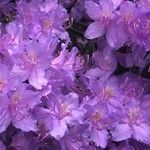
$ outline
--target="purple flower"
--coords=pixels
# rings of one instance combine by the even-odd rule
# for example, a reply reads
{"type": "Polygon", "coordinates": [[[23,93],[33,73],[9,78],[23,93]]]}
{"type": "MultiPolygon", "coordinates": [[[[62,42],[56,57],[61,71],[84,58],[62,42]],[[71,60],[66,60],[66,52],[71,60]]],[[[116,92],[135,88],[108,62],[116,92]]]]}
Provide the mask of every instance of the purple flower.
{"type": "Polygon", "coordinates": [[[55,69],[60,70],[58,69],[65,71],[68,77],[69,77],[73,80],[74,80],[75,72],[79,71],[81,68],[82,70],[82,68],[84,64],[83,59],[77,55],[78,51],[79,50],[75,47],[71,50],[70,54],[66,49],[63,49],[60,53],[60,55],[53,60],[52,61],[51,67],[53,67],[55,69]]]}
{"type": "Polygon", "coordinates": [[[100,147],[105,148],[107,144],[107,142],[109,138],[109,134],[107,130],[112,124],[109,113],[107,106],[105,104],[99,103],[92,105],[87,101],[85,102],[83,102],[83,108],[86,110],[84,118],[84,123],[88,125],[90,127],[88,128],[90,139],[98,146],[102,146],[100,147]]]}
{"type": "Polygon", "coordinates": [[[135,76],[131,74],[126,74],[122,76],[123,83],[121,84],[121,88],[124,94],[129,97],[132,98],[140,97],[143,93],[144,91],[144,81],[143,83],[142,79],[138,78],[135,76]]]}
{"type": "Polygon", "coordinates": [[[45,38],[50,34],[54,34],[60,36],[59,34],[63,34],[65,32],[63,28],[63,26],[68,19],[68,15],[66,10],[60,5],[59,5],[57,1],[54,1],[49,0],[45,1],[38,1],[36,4],[35,1],[31,1],[28,3],[24,1],[20,1],[17,6],[19,12],[18,19],[23,25],[23,27],[29,37],[33,39],[34,38],[38,39],[44,36],[45,36],[45,38]]]}
{"type": "Polygon", "coordinates": [[[95,63],[97,66],[98,67],[102,70],[109,72],[107,73],[111,72],[112,73],[116,68],[117,64],[114,53],[113,54],[113,49],[109,47],[107,47],[101,51],[99,51],[97,55],[97,53],[95,53],[94,58],[95,63]]]}
{"type": "Polygon", "coordinates": [[[29,25],[29,24],[31,25],[33,20],[34,22],[36,18],[37,17],[35,17],[38,13],[40,9],[40,8],[37,6],[41,4],[40,1],[37,1],[35,4],[35,1],[31,0],[33,1],[27,2],[23,0],[22,0],[18,2],[17,1],[17,6],[18,14],[17,19],[25,25],[29,25]]]}
{"type": "Polygon", "coordinates": [[[93,39],[104,35],[106,30],[114,17],[115,13],[114,12],[114,6],[111,0],[105,0],[107,1],[102,0],[102,1],[100,0],[98,4],[90,0],[91,1],[86,1],[85,4],[86,11],[89,16],[95,21],[89,25],[85,33],[85,37],[89,39],[93,39]]]}
{"type": "MultiPolygon", "coordinates": [[[[40,21],[42,29],[43,29],[43,31],[47,32],[51,29],[60,30],[60,31],[64,29],[62,27],[65,22],[66,20],[67,22],[68,16],[67,12],[61,5],[55,4],[57,6],[53,7],[52,8],[54,9],[50,9],[48,12],[42,14],[41,12],[39,20],[40,21]]],[[[49,4],[53,3],[54,2],[49,2],[49,4]]],[[[54,30],[53,32],[55,32],[54,30]]]]}
{"type": "Polygon", "coordinates": [[[129,1],[125,1],[120,7],[120,8],[118,12],[118,14],[109,27],[106,34],[106,39],[108,44],[112,47],[116,48],[116,49],[121,47],[128,42],[130,38],[129,37],[128,25],[134,16],[135,14],[135,8],[136,8],[134,3],[129,1]]]}
{"type": "Polygon", "coordinates": [[[133,138],[137,140],[138,141],[148,144],[150,144],[150,131],[149,120],[149,116],[148,109],[144,108],[144,105],[137,101],[139,100],[135,99],[132,99],[131,97],[130,101],[132,101],[126,105],[120,112],[121,113],[117,112],[120,114],[120,122],[112,131],[112,136],[114,141],[121,141],[129,138],[133,138]]]}
{"type": "Polygon", "coordinates": [[[129,33],[127,28],[125,24],[124,23],[117,20],[114,20],[114,21],[109,27],[106,33],[106,38],[107,42],[109,45],[110,46],[116,49],[122,47],[124,44],[128,42],[129,38],[129,33]]]}
{"type": "Polygon", "coordinates": [[[90,80],[89,85],[90,88],[93,93],[94,97],[96,97],[97,102],[100,102],[106,105],[107,105],[107,106],[109,110],[109,112],[114,112],[118,110],[118,108],[122,106],[122,104],[124,97],[125,97],[121,91],[119,86],[120,86],[119,82],[115,77],[111,77],[113,78],[110,78],[105,81],[103,81],[95,79],[90,80]]]}
{"type": "Polygon", "coordinates": [[[65,133],[67,130],[67,126],[71,126],[79,123],[83,120],[81,120],[83,114],[82,110],[79,107],[78,96],[74,93],[69,93],[69,94],[64,96],[62,95],[57,95],[59,96],[54,95],[50,95],[48,101],[48,108],[46,109],[42,108],[40,109],[38,114],[41,114],[43,117],[38,116],[39,120],[39,124],[43,124],[44,123],[46,127],[49,131],[48,133],[52,136],[56,138],[58,140],[63,137],[65,133]]]}
{"type": "Polygon", "coordinates": [[[14,49],[16,49],[16,47],[25,42],[25,39],[27,39],[27,36],[25,36],[25,32],[23,28],[23,25],[22,24],[17,22],[18,21],[15,21],[10,23],[6,26],[6,30],[8,34],[7,36],[8,36],[10,41],[8,46],[8,50],[10,54],[14,53],[14,49]]]}
{"type": "Polygon", "coordinates": [[[52,34],[51,35],[44,37],[46,36],[41,36],[38,38],[38,42],[42,45],[43,49],[45,49],[45,51],[47,54],[48,55],[53,55],[57,47],[60,42],[58,37],[56,35],[52,34]]]}
{"type": "Polygon", "coordinates": [[[23,76],[23,81],[27,79],[28,79],[30,84],[36,88],[38,89],[42,89],[43,87],[47,85],[48,82],[46,78],[45,77],[45,69],[47,69],[50,64],[49,64],[50,59],[44,51],[39,43],[35,42],[31,42],[26,45],[20,46],[19,49],[20,51],[17,53],[13,55],[13,59],[15,64],[13,68],[13,72],[17,75],[19,76],[23,76]]]}
{"type": "Polygon", "coordinates": [[[1,96],[1,101],[0,106],[1,114],[0,116],[1,120],[2,120],[0,124],[1,128],[0,132],[1,132],[5,131],[9,124],[12,123],[15,127],[27,132],[32,130],[35,131],[37,130],[36,123],[36,121],[32,116],[31,112],[34,107],[41,102],[40,101],[40,100],[36,93],[27,89],[27,85],[23,84],[19,84],[19,85],[13,88],[7,95],[1,96]]]}
{"type": "Polygon", "coordinates": [[[103,51],[98,51],[93,54],[94,66],[96,68],[92,68],[86,72],[86,76],[90,77],[89,78],[93,77],[96,78],[100,78],[102,80],[106,80],[115,70],[117,66],[117,61],[114,54],[113,49],[109,47],[107,47],[102,50],[103,51]]]}
{"type": "Polygon", "coordinates": [[[125,1],[121,6],[119,12],[121,16],[120,15],[121,19],[120,17],[121,20],[119,21],[121,21],[128,25],[133,18],[136,12],[136,7],[135,3],[134,3],[130,1],[125,1]]]}
{"type": "Polygon", "coordinates": [[[129,30],[132,35],[133,41],[137,41],[135,42],[140,45],[145,47],[146,50],[149,50],[150,46],[150,35],[149,37],[150,33],[150,15],[147,11],[147,13],[141,13],[135,16],[132,20],[129,25],[129,30]]]}

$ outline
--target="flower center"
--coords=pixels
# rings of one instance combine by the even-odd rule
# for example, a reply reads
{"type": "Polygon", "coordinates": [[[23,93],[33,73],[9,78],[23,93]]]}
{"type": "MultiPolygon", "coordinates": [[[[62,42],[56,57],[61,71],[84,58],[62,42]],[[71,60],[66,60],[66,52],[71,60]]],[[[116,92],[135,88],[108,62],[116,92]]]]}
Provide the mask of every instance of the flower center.
{"type": "Polygon", "coordinates": [[[128,114],[129,119],[130,123],[135,124],[139,123],[140,113],[140,109],[137,107],[132,107],[134,108],[130,108],[128,114]]]}
{"type": "Polygon", "coordinates": [[[49,20],[46,19],[44,20],[42,26],[43,24],[43,29],[47,30],[48,29],[52,27],[52,22],[49,20]]]}
{"type": "Polygon", "coordinates": [[[127,11],[123,17],[123,20],[128,24],[132,18],[133,14],[129,11],[128,12],[127,11]]]}
{"type": "Polygon", "coordinates": [[[71,111],[69,106],[65,103],[61,103],[58,107],[57,112],[58,110],[58,118],[61,119],[62,119],[67,116],[71,114],[70,113],[71,111]]]}
{"type": "Polygon", "coordinates": [[[2,92],[5,87],[6,83],[4,80],[0,80],[0,91],[2,92]]]}
{"type": "Polygon", "coordinates": [[[15,91],[12,95],[12,99],[14,103],[15,102],[16,105],[20,100],[22,97],[19,93],[20,92],[15,91]]]}
{"type": "Polygon", "coordinates": [[[133,88],[129,90],[127,94],[129,97],[137,97],[139,95],[136,89],[133,88]]]}
{"type": "Polygon", "coordinates": [[[106,87],[105,89],[104,87],[100,93],[100,98],[103,100],[107,100],[113,97],[114,95],[114,89],[110,87],[106,87]]]}
{"type": "Polygon", "coordinates": [[[98,122],[100,122],[102,115],[102,114],[98,112],[95,112],[91,115],[90,120],[92,124],[98,124],[98,122]]]}
{"type": "Polygon", "coordinates": [[[28,60],[31,64],[36,65],[38,62],[36,55],[34,53],[30,53],[29,55],[28,53],[28,60]]]}

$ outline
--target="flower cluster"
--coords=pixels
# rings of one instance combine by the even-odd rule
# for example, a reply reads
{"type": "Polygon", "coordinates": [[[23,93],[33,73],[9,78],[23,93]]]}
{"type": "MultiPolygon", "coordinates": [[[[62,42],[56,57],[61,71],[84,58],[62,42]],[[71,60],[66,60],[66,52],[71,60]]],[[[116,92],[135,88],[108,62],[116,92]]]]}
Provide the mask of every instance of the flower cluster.
{"type": "Polygon", "coordinates": [[[144,0],[131,1],[127,0],[20,0],[16,1],[10,0],[1,0],[0,3],[0,150],[12,149],[17,150],[56,150],[99,150],[103,149],[116,150],[148,150],[150,146],[150,51],[150,0],[144,0]]]}

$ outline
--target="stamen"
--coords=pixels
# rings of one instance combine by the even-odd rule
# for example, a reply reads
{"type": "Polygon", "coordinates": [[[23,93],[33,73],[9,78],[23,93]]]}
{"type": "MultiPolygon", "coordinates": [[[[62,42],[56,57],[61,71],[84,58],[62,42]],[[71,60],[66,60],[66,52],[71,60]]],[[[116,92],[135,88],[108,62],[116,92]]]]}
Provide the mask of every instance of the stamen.
{"type": "Polygon", "coordinates": [[[6,83],[4,80],[0,80],[0,92],[2,92],[5,87],[6,83]]]}

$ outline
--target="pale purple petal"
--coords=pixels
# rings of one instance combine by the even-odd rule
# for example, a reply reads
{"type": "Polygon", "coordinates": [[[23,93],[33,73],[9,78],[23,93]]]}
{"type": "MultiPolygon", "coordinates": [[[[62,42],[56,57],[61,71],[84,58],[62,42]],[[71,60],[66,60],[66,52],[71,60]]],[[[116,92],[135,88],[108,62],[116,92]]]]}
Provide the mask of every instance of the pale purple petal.
{"type": "Polygon", "coordinates": [[[113,0],[99,0],[99,2],[102,7],[103,12],[102,12],[106,17],[111,18],[112,18],[112,13],[114,10],[114,5],[112,1],[113,0]]]}
{"type": "Polygon", "coordinates": [[[108,73],[108,72],[97,67],[98,68],[92,68],[86,72],[86,76],[91,79],[91,78],[95,78],[93,79],[98,78],[100,78],[103,79],[101,78],[105,79],[106,78],[107,79],[109,77],[110,73],[108,73]]]}
{"type": "Polygon", "coordinates": [[[122,25],[124,24],[117,24],[114,22],[108,29],[106,36],[107,41],[110,46],[115,48],[115,47],[119,48],[124,45],[127,41],[128,37],[128,33],[125,26],[122,25]]]}
{"type": "Polygon", "coordinates": [[[90,24],[87,29],[85,33],[85,37],[88,39],[92,39],[97,38],[104,35],[105,31],[105,27],[103,26],[98,22],[94,22],[90,24]]]}
{"type": "Polygon", "coordinates": [[[124,1],[125,0],[112,0],[112,1],[114,5],[114,7],[115,9],[119,7],[124,1]]]}
{"type": "Polygon", "coordinates": [[[142,124],[138,126],[134,125],[133,128],[133,137],[138,141],[148,144],[150,144],[150,126],[147,124],[142,123],[142,124]]]}
{"type": "Polygon", "coordinates": [[[9,125],[11,122],[9,113],[7,109],[1,108],[0,109],[0,133],[6,130],[9,125]]]}
{"type": "Polygon", "coordinates": [[[36,122],[38,121],[34,120],[31,116],[26,116],[26,118],[22,118],[19,120],[14,120],[12,123],[15,127],[21,129],[23,131],[27,132],[32,131],[36,131],[37,129],[36,122]]]}
{"type": "Polygon", "coordinates": [[[67,126],[65,122],[60,120],[54,119],[53,122],[53,127],[51,128],[53,128],[50,132],[50,134],[58,140],[63,137],[65,133],[67,130],[67,126]]]}
{"type": "Polygon", "coordinates": [[[97,146],[102,146],[100,147],[105,148],[107,144],[108,138],[108,131],[106,130],[94,130],[93,132],[92,130],[91,136],[90,136],[93,141],[94,141],[97,146]]]}
{"type": "Polygon", "coordinates": [[[98,20],[101,16],[101,11],[102,7],[96,3],[90,0],[91,1],[86,1],[85,4],[85,8],[87,13],[90,17],[91,18],[95,20],[98,20]]]}
{"type": "Polygon", "coordinates": [[[132,132],[130,127],[126,124],[119,124],[119,126],[118,124],[112,132],[111,131],[113,140],[118,142],[119,141],[125,140],[129,138],[131,138],[132,132]]]}
{"type": "Polygon", "coordinates": [[[33,86],[38,89],[41,89],[46,86],[48,82],[46,78],[44,77],[45,75],[45,71],[40,69],[37,69],[33,71],[29,79],[29,83],[33,86]]]}

